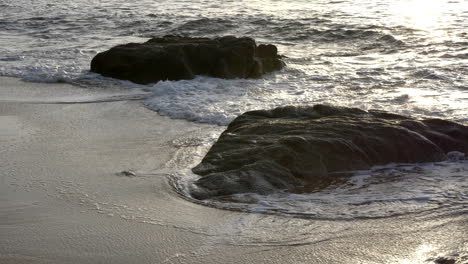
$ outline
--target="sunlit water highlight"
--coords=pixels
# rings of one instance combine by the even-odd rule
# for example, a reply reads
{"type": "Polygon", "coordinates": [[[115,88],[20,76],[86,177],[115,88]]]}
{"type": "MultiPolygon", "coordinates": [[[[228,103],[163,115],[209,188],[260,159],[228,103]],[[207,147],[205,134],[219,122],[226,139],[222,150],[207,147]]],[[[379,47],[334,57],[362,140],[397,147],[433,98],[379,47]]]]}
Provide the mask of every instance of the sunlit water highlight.
{"type": "MultiPolygon", "coordinates": [[[[67,82],[93,89],[116,87],[123,89],[144,90],[144,103],[148,108],[170,117],[225,126],[239,114],[249,110],[271,108],[275,106],[324,103],[370,109],[380,109],[418,117],[439,117],[466,123],[468,119],[468,32],[468,3],[462,0],[442,1],[401,0],[385,1],[324,1],[273,1],[267,0],[214,2],[210,1],[139,1],[135,3],[121,0],[91,1],[22,1],[5,0],[0,3],[0,76],[13,76],[32,82],[67,82]],[[103,77],[89,73],[89,63],[94,55],[115,45],[130,42],[142,42],[153,36],[161,36],[168,34],[211,37],[222,35],[252,36],[260,43],[272,43],[277,45],[287,64],[285,69],[256,80],[224,80],[200,76],[193,80],[167,81],[149,85],[138,85],[103,77]]],[[[311,218],[330,219],[377,218],[402,214],[421,213],[461,214],[467,211],[467,161],[451,161],[442,163],[420,164],[401,164],[360,172],[346,184],[311,194],[298,194],[280,193],[268,196],[244,195],[229,197],[229,201],[206,201],[207,205],[224,208],[311,218]]],[[[190,199],[185,189],[196,178],[188,169],[197,163],[183,160],[193,156],[193,151],[184,156],[178,156],[169,174],[174,176],[177,190],[190,199]]],[[[213,141],[201,136],[193,142],[205,151],[213,141]]]]}
{"type": "MultiPolygon", "coordinates": [[[[102,1],[98,4],[87,1],[40,1],[30,5],[23,1],[2,1],[0,19],[0,75],[19,77],[27,81],[42,82],[62,81],[95,86],[115,85],[114,81],[88,73],[90,60],[97,53],[117,44],[132,42],[142,42],[153,36],[176,34],[193,36],[242,35],[253,36],[261,43],[269,42],[278,45],[280,53],[286,56],[287,69],[267,76],[264,80],[233,80],[229,81],[200,77],[193,81],[164,82],[139,88],[151,90],[155,94],[145,102],[150,108],[172,117],[225,125],[237,115],[244,111],[288,104],[330,103],[365,108],[377,108],[419,116],[432,116],[467,121],[468,111],[467,49],[468,5],[465,1],[422,1],[418,0],[368,1],[274,1],[225,1],[221,4],[203,1],[194,3],[190,1],[141,1],[133,4],[118,0],[102,1]]],[[[125,81],[120,86],[130,86],[125,81]]]]}

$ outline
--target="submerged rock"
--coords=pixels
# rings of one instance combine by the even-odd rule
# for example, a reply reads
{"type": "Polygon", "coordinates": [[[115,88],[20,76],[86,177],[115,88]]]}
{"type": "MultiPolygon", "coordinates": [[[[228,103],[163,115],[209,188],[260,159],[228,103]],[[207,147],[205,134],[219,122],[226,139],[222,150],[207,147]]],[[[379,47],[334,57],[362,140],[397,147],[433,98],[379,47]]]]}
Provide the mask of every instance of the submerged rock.
{"type": "Polygon", "coordinates": [[[193,79],[195,75],[204,75],[221,78],[259,78],[262,74],[282,69],[284,64],[277,52],[276,45],[257,45],[252,38],[244,37],[238,38],[229,36],[212,39],[204,38],[194,38],[170,36],[159,38],[154,38],[144,43],[131,43],[114,47],[107,51],[97,54],[91,62],[91,71],[110,77],[126,80],[141,84],[145,84],[165,80],[193,79]]]}
{"type": "Polygon", "coordinates": [[[412,118],[377,110],[366,111],[355,108],[336,107],[323,105],[297,107],[289,106],[269,110],[253,111],[245,113],[235,119],[222,134],[198,166],[193,168],[193,172],[202,176],[195,184],[192,194],[195,198],[202,199],[247,192],[266,194],[282,189],[293,189],[308,186],[326,187],[340,179],[344,171],[367,169],[375,165],[382,165],[393,162],[400,163],[409,163],[439,161],[448,159],[446,153],[453,151],[468,153],[468,127],[457,123],[436,119],[417,120],[412,118]]]}

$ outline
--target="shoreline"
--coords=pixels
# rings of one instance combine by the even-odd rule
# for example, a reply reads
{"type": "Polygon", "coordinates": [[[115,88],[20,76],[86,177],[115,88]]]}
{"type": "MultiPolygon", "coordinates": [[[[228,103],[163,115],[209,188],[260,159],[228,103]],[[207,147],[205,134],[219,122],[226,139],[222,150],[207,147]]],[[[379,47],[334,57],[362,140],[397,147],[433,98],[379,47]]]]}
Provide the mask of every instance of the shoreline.
{"type": "Polygon", "coordinates": [[[206,145],[179,149],[178,145],[190,146],[192,140],[220,131],[217,126],[170,119],[145,108],[139,100],[127,100],[120,89],[122,100],[89,103],[33,104],[19,100],[43,96],[42,100],[88,98],[108,98],[116,95],[115,91],[80,89],[69,84],[25,83],[13,78],[1,78],[0,83],[0,152],[2,156],[0,170],[0,263],[263,263],[267,261],[273,263],[426,263],[431,258],[466,252],[468,248],[466,239],[468,220],[463,215],[432,219],[421,216],[407,216],[368,220],[338,221],[298,219],[278,216],[227,211],[203,206],[180,198],[171,188],[167,175],[178,169],[190,169],[184,158],[200,155],[206,145]],[[136,171],[136,177],[127,177],[118,174],[126,170],[136,171]]]}

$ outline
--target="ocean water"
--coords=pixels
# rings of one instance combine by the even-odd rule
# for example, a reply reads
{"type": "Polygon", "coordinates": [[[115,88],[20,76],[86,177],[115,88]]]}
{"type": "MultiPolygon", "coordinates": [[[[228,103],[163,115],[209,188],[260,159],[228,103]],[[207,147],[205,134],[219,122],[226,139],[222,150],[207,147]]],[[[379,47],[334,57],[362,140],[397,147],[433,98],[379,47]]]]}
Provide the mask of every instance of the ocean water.
{"type": "MultiPolygon", "coordinates": [[[[105,89],[109,87],[143,91],[139,95],[147,108],[173,118],[220,125],[220,129],[194,138],[180,139],[190,144],[179,146],[181,155],[172,173],[176,190],[189,200],[186,188],[196,177],[189,172],[190,167],[196,164],[225,125],[238,115],[249,110],[271,108],[276,106],[324,103],[370,109],[380,109],[416,117],[436,117],[468,123],[468,2],[463,0],[345,0],[335,1],[327,0],[171,1],[164,0],[156,1],[145,0],[134,2],[119,0],[90,1],[86,0],[38,0],[1,0],[0,5],[0,76],[16,77],[29,82],[65,82],[94,89],[105,89]],[[143,42],[154,36],[162,36],[167,34],[210,37],[225,35],[252,36],[259,42],[278,45],[279,53],[285,56],[286,68],[259,79],[242,79],[226,80],[200,76],[193,80],[167,81],[146,85],[139,85],[100,76],[89,72],[90,60],[98,53],[118,44],[133,42],[143,42]],[[197,146],[198,155],[192,154],[193,146],[197,146]]],[[[266,197],[247,194],[223,200],[201,202],[210,206],[252,212],[275,213],[297,217],[331,219],[376,218],[415,213],[444,214],[462,214],[467,212],[468,161],[461,159],[439,163],[421,164],[393,164],[359,172],[346,184],[312,194],[294,194],[280,193],[266,197]]]]}
{"type": "Polygon", "coordinates": [[[34,82],[67,82],[93,86],[132,86],[125,82],[118,82],[89,73],[89,63],[94,55],[115,45],[130,42],[142,42],[151,37],[169,34],[210,37],[223,35],[252,36],[260,43],[272,43],[277,45],[288,66],[280,72],[271,74],[260,80],[224,80],[202,77],[191,81],[163,82],[141,87],[154,93],[145,102],[148,107],[171,117],[224,125],[242,112],[288,104],[327,103],[359,107],[364,109],[377,108],[415,116],[429,116],[468,121],[468,49],[468,3],[463,0],[438,0],[430,1],[416,0],[302,1],[263,0],[247,1],[139,1],[135,3],[119,0],[95,1],[49,1],[5,0],[0,3],[0,76],[12,76],[34,82]]]}

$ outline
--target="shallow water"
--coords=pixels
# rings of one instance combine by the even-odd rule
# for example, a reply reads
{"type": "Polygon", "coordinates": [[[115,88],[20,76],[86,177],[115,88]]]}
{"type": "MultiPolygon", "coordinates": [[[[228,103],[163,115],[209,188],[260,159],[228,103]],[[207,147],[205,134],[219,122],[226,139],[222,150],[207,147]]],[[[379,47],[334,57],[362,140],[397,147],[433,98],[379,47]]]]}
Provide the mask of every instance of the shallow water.
{"type": "MultiPolygon", "coordinates": [[[[258,213],[282,215],[310,219],[343,220],[369,218],[378,218],[411,214],[463,215],[467,213],[468,197],[466,179],[468,172],[468,162],[464,161],[454,162],[433,163],[425,164],[399,164],[391,165],[381,168],[377,167],[367,171],[358,172],[345,183],[338,185],[333,185],[325,189],[312,192],[291,193],[284,191],[269,195],[243,194],[225,196],[215,199],[196,202],[217,208],[258,213]]],[[[183,195],[190,198],[187,188],[188,183],[180,183],[176,182],[175,187],[183,195]]],[[[179,176],[182,180],[188,176],[179,176]]]]}
{"type": "MultiPolygon", "coordinates": [[[[418,0],[402,1],[293,1],[226,1],[222,3],[184,1],[164,2],[142,1],[132,4],[117,0],[96,3],[89,1],[50,1],[34,2],[9,0],[2,3],[0,22],[1,41],[0,50],[0,75],[18,77],[30,82],[69,82],[89,89],[131,89],[136,99],[145,98],[145,106],[170,117],[215,124],[225,125],[238,115],[248,110],[271,108],[275,106],[324,103],[357,107],[365,109],[375,108],[415,116],[441,117],[468,123],[467,52],[468,5],[463,1],[434,1],[429,3],[418,0]],[[165,81],[149,85],[139,85],[103,77],[88,72],[90,59],[97,53],[117,44],[134,41],[141,42],[152,36],[161,36],[167,34],[176,34],[192,36],[246,35],[255,37],[260,43],[272,43],[278,45],[280,53],[286,56],[287,67],[282,71],[270,74],[259,80],[225,80],[200,76],[193,80],[165,81]]],[[[266,197],[247,195],[228,198],[243,202],[239,209],[258,212],[275,212],[309,217],[338,218],[337,211],[345,217],[375,217],[429,210],[442,206],[452,190],[448,186],[456,186],[455,195],[466,199],[465,185],[456,183],[466,181],[466,163],[449,163],[409,166],[398,165],[385,169],[362,172],[345,185],[311,195],[281,193],[266,197]],[[425,179],[445,182],[446,189],[425,179]]],[[[120,99],[88,96],[72,100],[95,102],[120,99]]],[[[36,95],[37,98],[24,98],[29,102],[55,102],[36,95]]],[[[222,202],[219,207],[240,207],[222,202]]],[[[56,99],[55,103],[71,103],[65,99],[56,99]]],[[[187,181],[192,178],[189,172],[183,177],[187,181]]],[[[193,166],[195,162],[182,168],[193,166]]]]}
{"type": "Polygon", "coordinates": [[[190,192],[192,188],[198,188],[193,184],[200,176],[192,173],[190,169],[198,163],[216,138],[217,133],[200,134],[178,139],[182,144],[174,144],[179,150],[167,167],[166,173],[170,179],[171,185],[181,197],[193,202],[216,208],[253,213],[261,213],[307,219],[330,220],[374,219],[406,215],[411,215],[439,217],[457,216],[466,214],[468,207],[468,163],[464,154],[457,152],[448,153],[451,159],[447,161],[415,164],[391,164],[373,167],[368,170],[349,172],[348,180],[327,187],[323,189],[309,189],[290,191],[284,190],[276,193],[265,195],[250,193],[229,195],[200,201],[191,197],[190,192]]]}
{"type": "MultiPolygon", "coordinates": [[[[346,221],[357,221],[366,228],[367,220],[401,223],[420,221],[428,224],[419,229],[453,232],[458,238],[448,242],[446,251],[461,254],[460,259],[468,259],[461,237],[466,230],[468,165],[466,160],[421,164],[393,164],[359,172],[346,183],[309,194],[282,192],[267,196],[247,194],[206,201],[196,201],[189,196],[187,189],[197,177],[190,172],[227,124],[238,115],[249,110],[270,108],[274,106],[325,103],[369,109],[375,108],[418,117],[438,117],[468,123],[468,2],[461,0],[324,1],[284,0],[225,1],[140,1],[132,3],[121,0],[93,1],[51,1],[5,0],[0,3],[0,76],[17,77],[29,82],[66,82],[94,92],[72,96],[58,92],[18,94],[0,98],[0,102],[47,103],[95,103],[117,100],[142,99],[146,107],[173,118],[220,125],[207,131],[181,136],[171,144],[179,149],[165,168],[146,171],[136,169],[136,178],[157,181],[161,191],[155,198],[184,208],[179,211],[159,205],[152,200],[136,201],[124,196],[107,198],[88,196],[89,190],[81,186],[70,184],[58,184],[59,198],[90,207],[102,214],[150,224],[172,226],[212,238],[213,246],[220,242],[236,246],[258,245],[271,247],[309,245],[321,242],[313,235],[327,233],[328,221],[343,221],[344,228],[319,237],[326,240],[346,235],[355,236],[346,221]],[[138,85],[89,73],[89,63],[94,55],[115,45],[130,42],[142,42],[153,36],[161,36],[167,34],[214,37],[221,35],[252,36],[260,43],[271,43],[277,45],[287,64],[285,69],[256,80],[225,80],[200,76],[193,80],[159,82],[151,85],[138,85]],[[204,229],[191,222],[198,209],[190,206],[191,202],[222,209],[251,212],[240,217],[229,218],[233,225],[222,224],[204,229]]],[[[421,262],[427,259],[422,246],[421,262]]],[[[418,261],[397,261],[393,263],[413,263],[418,261]]]]}

